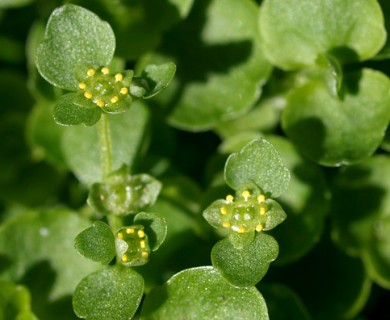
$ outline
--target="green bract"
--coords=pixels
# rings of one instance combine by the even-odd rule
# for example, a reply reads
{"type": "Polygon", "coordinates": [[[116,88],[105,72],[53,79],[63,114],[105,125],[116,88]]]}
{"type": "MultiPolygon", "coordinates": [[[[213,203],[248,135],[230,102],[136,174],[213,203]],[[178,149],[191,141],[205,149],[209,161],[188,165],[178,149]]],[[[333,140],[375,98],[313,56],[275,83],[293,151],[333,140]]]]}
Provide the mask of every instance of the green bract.
{"type": "Polygon", "coordinates": [[[96,221],[91,227],[85,230],[78,235],[75,240],[75,246],[78,251],[85,257],[103,264],[108,264],[114,257],[116,253],[115,248],[115,238],[111,229],[108,225],[100,221],[96,221]]]}
{"type": "Polygon", "coordinates": [[[127,173],[126,167],[123,168],[113,173],[107,177],[103,183],[94,183],[91,187],[88,199],[88,203],[96,210],[100,213],[107,215],[113,214],[114,215],[123,216],[135,213],[146,207],[154,204],[161,189],[161,183],[149,175],[143,174],[131,175],[127,173]]]}
{"type": "Polygon", "coordinates": [[[235,153],[230,156],[226,162],[225,167],[225,181],[230,187],[236,190],[249,180],[253,181],[258,187],[260,187],[266,196],[275,198],[279,196],[287,189],[290,177],[289,172],[276,150],[267,140],[261,138],[247,144],[239,153],[235,153]]]}
{"type": "Polygon", "coordinates": [[[131,319],[139,305],[143,294],[144,286],[144,282],[141,276],[130,268],[115,266],[91,274],[82,280],[77,287],[73,297],[73,305],[75,313],[81,318],[89,320],[94,320],[109,319],[116,320],[131,319]]]}
{"type": "Polygon", "coordinates": [[[262,3],[259,21],[264,50],[267,57],[273,64],[283,69],[292,70],[314,66],[321,55],[330,54],[342,62],[349,62],[358,60],[362,61],[374,56],[384,44],[386,37],[381,9],[376,0],[356,0],[352,1],[346,0],[301,0],[298,6],[295,0],[280,1],[276,0],[267,0],[262,3]]]}
{"type": "Polygon", "coordinates": [[[274,238],[263,233],[256,234],[256,239],[242,249],[235,248],[229,239],[224,239],[218,242],[212,249],[211,256],[213,266],[218,269],[225,278],[234,285],[248,287],[256,285],[261,280],[268,270],[269,264],[277,258],[278,254],[278,244],[274,238]]]}
{"type": "Polygon", "coordinates": [[[141,316],[141,320],[157,320],[186,319],[190,320],[209,319],[211,315],[214,320],[253,319],[269,320],[266,304],[262,296],[255,287],[247,288],[239,288],[233,286],[223,278],[217,270],[211,267],[200,267],[185,270],[175,275],[165,284],[160,288],[154,289],[147,297],[143,306],[141,316]]]}
{"type": "Polygon", "coordinates": [[[68,4],[54,10],[48,22],[46,29],[45,38],[42,44],[37,48],[36,64],[42,76],[49,82],[55,86],[72,91],[78,89],[78,80],[76,76],[79,68],[86,64],[101,66],[108,66],[113,57],[115,48],[115,36],[110,26],[107,22],[101,21],[99,17],[90,11],[78,6],[68,4]]]}

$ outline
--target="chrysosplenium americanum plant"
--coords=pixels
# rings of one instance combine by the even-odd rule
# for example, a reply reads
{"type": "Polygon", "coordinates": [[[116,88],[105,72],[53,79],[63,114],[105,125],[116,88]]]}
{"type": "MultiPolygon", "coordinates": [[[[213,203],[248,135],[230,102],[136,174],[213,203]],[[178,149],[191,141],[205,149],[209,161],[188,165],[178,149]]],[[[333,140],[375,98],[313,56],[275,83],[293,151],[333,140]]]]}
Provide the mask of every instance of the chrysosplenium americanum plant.
{"type": "Polygon", "coordinates": [[[380,319],[387,311],[381,310],[390,297],[390,170],[388,125],[390,120],[389,41],[390,6],[386,0],[177,0],[119,1],[0,0],[0,130],[2,134],[0,160],[0,319],[47,320],[89,319],[192,320],[269,320],[380,319]]]}

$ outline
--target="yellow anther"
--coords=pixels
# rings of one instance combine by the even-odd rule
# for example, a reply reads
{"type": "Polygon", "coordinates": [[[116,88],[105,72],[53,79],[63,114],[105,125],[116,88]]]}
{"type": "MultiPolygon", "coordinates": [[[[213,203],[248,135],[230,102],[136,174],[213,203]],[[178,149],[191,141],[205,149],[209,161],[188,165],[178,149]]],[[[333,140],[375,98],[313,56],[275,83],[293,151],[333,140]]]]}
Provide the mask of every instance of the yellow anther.
{"type": "Polygon", "coordinates": [[[144,251],[141,253],[142,257],[142,258],[147,259],[149,255],[149,253],[145,251],[144,251]]]}
{"type": "Polygon", "coordinates": [[[84,97],[88,99],[91,99],[92,97],[92,93],[88,91],[87,90],[84,94],[84,97]]]}
{"type": "Polygon", "coordinates": [[[241,195],[242,195],[243,198],[244,196],[245,201],[248,200],[249,195],[250,197],[250,192],[248,190],[244,190],[241,195]]]}
{"type": "Polygon", "coordinates": [[[243,226],[238,227],[236,230],[238,233],[245,233],[246,232],[246,228],[243,226]]]}
{"type": "Polygon", "coordinates": [[[110,99],[111,103],[113,103],[114,104],[118,102],[119,100],[118,96],[114,96],[110,99]]]}
{"type": "Polygon", "coordinates": [[[115,76],[116,83],[117,82],[118,82],[123,80],[123,75],[121,73],[117,73],[115,76]]]}
{"type": "Polygon", "coordinates": [[[235,198],[231,195],[227,195],[226,197],[226,201],[228,202],[232,202],[234,199],[235,198]]]}
{"type": "Polygon", "coordinates": [[[125,95],[127,95],[129,91],[128,88],[124,87],[122,87],[120,91],[120,94],[125,95]]]}
{"type": "Polygon", "coordinates": [[[105,106],[105,105],[104,101],[100,100],[97,100],[96,103],[97,106],[101,108],[105,106]]]}
{"type": "Polygon", "coordinates": [[[87,75],[90,76],[91,76],[95,75],[96,71],[93,69],[88,69],[87,71],[87,75]]]}
{"type": "Polygon", "coordinates": [[[264,215],[266,212],[266,208],[264,207],[260,207],[260,215],[264,215]]]}
{"type": "Polygon", "coordinates": [[[140,242],[140,246],[143,250],[145,248],[146,244],[145,245],[145,240],[141,240],[140,242]]]}
{"type": "Polygon", "coordinates": [[[121,232],[120,231],[117,235],[117,236],[119,239],[123,239],[123,233],[121,232]]]}
{"type": "Polygon", "coordinates": [[[260,194],[257,198],[258,202],[261,203],[259,202],[264,202],[266,199],[264,195],[262,194],[260,194]]]}
{"type": "Polygon", "coordinates": [[[127,262],[128,261],[128,257],[125,253],[122,257],[122,262],[127,262]]]}
{"type": "Polygon", "coordinates": [[[79,86],[79,88],[83,90],[87,87],[86,83],[82,82],[80,82],[78,86],[79,86]]]}
{"type": "Polygon", "coordinates": [[[126,231],[127,234],[133,234],[135,230],[132,228],[127,228],[126,231]]]}
{"type": "Polygon", "coordinates": [[[106,75],[109,74],[109,68],[107,67],[103,67],[101,70],[102,73],[106,75]]]}
{"type": "Polygon", "coordinates": [[[228,214],[227,213],[227,208],[225,207],[221,207],[220,209],[220,213],[224,215],[228,214]]]}
{"type": "Polygon", "coordinates": [[[256,227],[256,230],[257,232],[261,232],[263,230],[263,226],[260,224],[259,223],[256,227]]]}
{"type": "Polygon", "coordinates": [[[138,230],[138,236],[139,238],[143,238],[145,236],[145,232],[142,230],[138,230]]]}
{"type": "Polygon", "coordinates": [[[228,221],[226,221],[222,223],[222,226],[225,228],[229,228],[231,225],[232,224],[228,221]]]}

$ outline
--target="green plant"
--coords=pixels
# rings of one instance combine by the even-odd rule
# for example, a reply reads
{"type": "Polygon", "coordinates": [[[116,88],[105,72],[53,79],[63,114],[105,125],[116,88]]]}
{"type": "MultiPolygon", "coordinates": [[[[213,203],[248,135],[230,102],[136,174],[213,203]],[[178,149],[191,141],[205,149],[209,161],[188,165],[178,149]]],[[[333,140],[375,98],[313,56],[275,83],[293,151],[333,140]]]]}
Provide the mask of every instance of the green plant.
{"type": "Polygon", "coordinates": [[[388,75],[389,44],[386,37],[390,8],[386,1],[366,0],[283,0],[198,0],[99,1],[21,0],[0,0],[0,90],[2,97],[0,176],[0,319],[239,319],[379,319],[384,309],[382,302],[390,297],[389,209],[390,171],[388,126],[390,118],[390,83],[388,75]]]}

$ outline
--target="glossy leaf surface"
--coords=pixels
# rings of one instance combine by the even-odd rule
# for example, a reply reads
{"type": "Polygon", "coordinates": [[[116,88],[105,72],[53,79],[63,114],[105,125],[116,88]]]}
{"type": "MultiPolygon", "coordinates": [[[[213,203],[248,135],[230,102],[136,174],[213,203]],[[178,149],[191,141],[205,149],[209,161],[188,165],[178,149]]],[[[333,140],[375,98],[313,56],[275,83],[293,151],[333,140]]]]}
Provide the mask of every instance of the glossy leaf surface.
{"type": "Polygon", "coordinates": [[[175,275],[165,284],[161,287],[154,290],[148,295],[143,306],[141,316],[141,320],[160,320],[179,319],[184,317],[189,320],[202,319],[207,319],[212,315],[215,320],[230,319],[269,319],[265,302],[261,294],[254,287],[248,288],[238,288],[231,285],[221,276],[217,270],[211,267],[200,267],[185,270],[175,275]]]}
{"type": "Polygon", "coordinates": [[[73,297],[73,305],[75,313],[80,317],[89,320],[94,320],[109,319],[114,320],[131,319],[139,306],[143,293],[143,280],[141,276],[130,268],[116,266],[95,272],[89,275],[82,280],[77,287],[73,297]]]}
{"type": "Polygon", "coordinates": [[[340,61],[347,62],[359,60],[365,60],[375,55],[383,45],[386,37],[381,9],[377,2],[372,0],[358,0],[351,2],[347,0],[321,0],[317,1],[305,0],[296,5],[296,1],[290,0],[281,2],[276,0],[267,0],[262,3],[261,12],[259,20],[261,33],[264,44],[264,51],[273,64],[283,69],[292,70],[311,66],[315,64],[319,56],[326,53],[333,53],[340,61]]]}
{"type": "Polygon", "coordinates": [[[287,189],[290,176],[289,172],[275,148],[266,140],[262,138],[249,143],[239,152],[231,155],[226,162],[225,169],[225,181],[231,188],[236,189],[240,188],[246,181],[251,180],[268,196],[275,198],[279,196],[287,189]]]}

